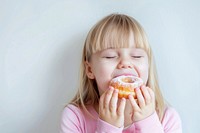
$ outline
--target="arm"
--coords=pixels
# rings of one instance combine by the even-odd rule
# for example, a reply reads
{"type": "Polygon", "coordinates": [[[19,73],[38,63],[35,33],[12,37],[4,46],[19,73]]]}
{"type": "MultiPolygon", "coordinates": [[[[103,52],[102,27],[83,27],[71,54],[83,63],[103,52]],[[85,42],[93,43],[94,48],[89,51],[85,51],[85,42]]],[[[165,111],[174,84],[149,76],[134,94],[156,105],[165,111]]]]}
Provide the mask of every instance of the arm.
{"type": "Polygon", "coordinates": [[[165,133],[162,126],[161,122],[160,122],[156,112],[155,111],[152,115],[140,121],[134,123],[135,125],[135,127],[136,133],[146,133],[150,131],[150,132],[155,133],[165,133]]]}
{"type": "Polygon", "coordinates": [[[137,133],[146,133],[150,131],[154,133],[182,133],[182,129],[181,122],[180,118],[177,112],[172,108],[167,108],[165,112],[165,114],[163,118],[162,123],[160,122],[156,112],[147,118],[146,119],[133,123],[135,124],[136,132],[137,133]]]}

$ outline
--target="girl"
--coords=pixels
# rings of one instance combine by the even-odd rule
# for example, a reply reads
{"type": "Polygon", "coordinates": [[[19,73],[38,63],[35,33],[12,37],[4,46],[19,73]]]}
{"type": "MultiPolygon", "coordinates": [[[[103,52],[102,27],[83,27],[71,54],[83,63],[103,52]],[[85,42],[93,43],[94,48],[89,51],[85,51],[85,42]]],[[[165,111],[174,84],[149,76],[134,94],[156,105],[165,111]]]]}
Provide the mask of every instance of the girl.
{"type": "Polygon", "coordinates": [[[61,133],[105,133],[181,133],[182,131],[180,118],[176,111],[172,108],[165,105],[164,100],[161,94],[157,79],[155,66],[153,59],[153,55],[145,33],[140,24],[136,20],[129,16],[120,14],[112,14],[99,21],[90,31],[86,39],[83,51],[81,69],[79,90],[71,102],[65,108],[62,115],[61,126],[61,133]],[[128,99],[122,98],[118,98],[118,90],[109,86],[110,80],[121,75],[133,75],[142,79],[144,84],[140,87],[135,89],[137,100],[134,99],[132,95],[129,95],[128,99]]]}

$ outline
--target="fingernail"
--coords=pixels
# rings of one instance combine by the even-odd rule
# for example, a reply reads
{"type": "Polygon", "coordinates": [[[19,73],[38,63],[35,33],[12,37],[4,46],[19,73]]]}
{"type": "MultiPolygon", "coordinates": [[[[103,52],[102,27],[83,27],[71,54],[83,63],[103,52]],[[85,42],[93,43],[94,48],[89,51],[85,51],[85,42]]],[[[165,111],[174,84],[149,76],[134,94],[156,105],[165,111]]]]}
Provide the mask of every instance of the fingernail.
{"type": "Polygon", "coordinates": [[[134,90],[139,91],[140,88],[138,87],[134,90]]]}
{"type": "Polygon", "coordinates": [[[126,99],[124,98],[121,99],[124,101],[126,101],[126,99]]]}
{"type": "Polygon", "coordinates": [[[111,85],[109,88],[110,90],[114,90],[114,89],[111,85]]]}

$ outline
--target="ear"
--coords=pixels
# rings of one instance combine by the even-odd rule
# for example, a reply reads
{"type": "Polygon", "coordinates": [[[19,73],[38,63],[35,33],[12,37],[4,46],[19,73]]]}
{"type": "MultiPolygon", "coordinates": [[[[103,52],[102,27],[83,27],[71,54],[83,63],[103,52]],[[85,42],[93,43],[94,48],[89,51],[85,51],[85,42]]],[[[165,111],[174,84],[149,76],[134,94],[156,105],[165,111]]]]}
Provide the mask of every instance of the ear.
{"type": "Polygon", "coordinates": [[[86,74],[89,79],[94,79],[95,77],[92,71],[91,64],[87,61],[85,61],[85,68],[86,74]]]}

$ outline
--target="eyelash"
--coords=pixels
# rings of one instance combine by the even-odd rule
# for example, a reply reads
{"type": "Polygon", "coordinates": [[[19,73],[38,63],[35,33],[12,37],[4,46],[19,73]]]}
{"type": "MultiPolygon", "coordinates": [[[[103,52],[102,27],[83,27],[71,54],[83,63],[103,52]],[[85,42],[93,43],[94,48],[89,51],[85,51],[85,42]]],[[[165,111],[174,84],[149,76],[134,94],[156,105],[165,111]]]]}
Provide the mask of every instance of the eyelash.
{"type": "MultiPolygon", "coordinates": [[[[118,57],[116,56],[107,56],[103,58],[109,59],[112,59],[118,57]]],[[[134,58],[139,59],[143,57],[144,56],[131,56],[134,58]]]]}
{"type": "Polygon", "coordinates": [[[107,56],[105,57],[104,58],[110,59],[118,57],[116,56],[107,56]]]}
{"type": "Polygon", "coordinates": [[[142,56],[131,56],[134,58],[142,58],[142,56]]]}

